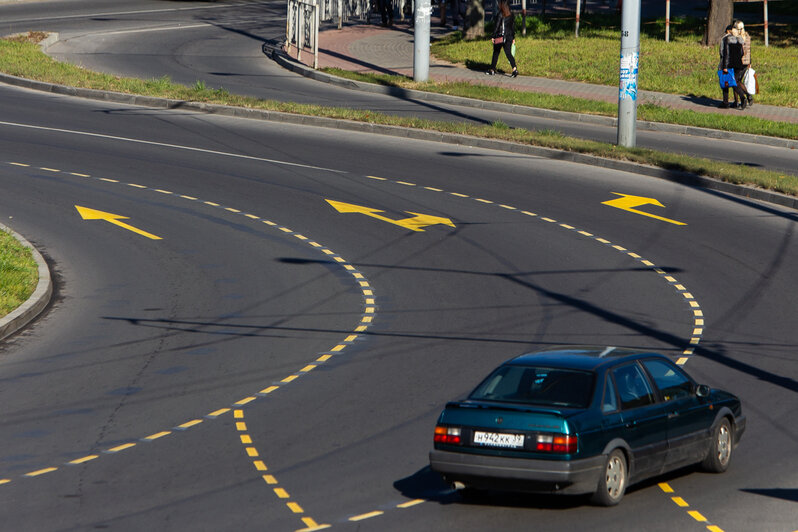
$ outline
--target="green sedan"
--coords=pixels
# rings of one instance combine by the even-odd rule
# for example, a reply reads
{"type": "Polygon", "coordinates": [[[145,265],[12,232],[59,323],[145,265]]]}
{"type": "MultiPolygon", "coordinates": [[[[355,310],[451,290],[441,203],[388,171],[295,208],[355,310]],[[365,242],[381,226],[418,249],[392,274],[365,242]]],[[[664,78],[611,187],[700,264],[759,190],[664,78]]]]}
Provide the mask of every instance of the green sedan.
{"type": "Polygon", "coordinates": [[[746,425],[739,398],[727,392],[696,383],[682,368],[660,353],[611,347],[566,347],[521,355],[497,367],[465,400],[448,403],[438,419],[434,434],[434,448],[430,453],[430,467],[456,488],[489,489],[543,493],[592,494],[593,503],[608,506],[619,504],[628,485],[698,462],[707,472],[725,472],[746,425]]]}

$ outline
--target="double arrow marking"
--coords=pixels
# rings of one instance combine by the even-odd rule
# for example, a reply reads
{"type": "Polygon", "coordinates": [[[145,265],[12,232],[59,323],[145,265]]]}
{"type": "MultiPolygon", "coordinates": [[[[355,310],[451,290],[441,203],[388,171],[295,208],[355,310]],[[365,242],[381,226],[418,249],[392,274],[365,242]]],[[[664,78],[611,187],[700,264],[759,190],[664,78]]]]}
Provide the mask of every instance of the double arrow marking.
{"type": "Polygon", "coordinates": [[[655,199],[612,192],[621,197],[603,202],[602,204],[644,216],[652,218],[669,223],[677,225],[688,225],[685,223],[659,216],[635,209],[637,207],[649,204],[661,207],[665,207],[662,203],[655,199]]]}
{"type": "Polygon", "coordinates": [[[456,226],[450,219],[406,211],[414,217],[396,220],[377,214],[385,211],[376,209],[327,199],[327,202],[340,213],[358,213],[414,231],[421,232],[426,227],[439,224],[454,227],[456,226]]]}

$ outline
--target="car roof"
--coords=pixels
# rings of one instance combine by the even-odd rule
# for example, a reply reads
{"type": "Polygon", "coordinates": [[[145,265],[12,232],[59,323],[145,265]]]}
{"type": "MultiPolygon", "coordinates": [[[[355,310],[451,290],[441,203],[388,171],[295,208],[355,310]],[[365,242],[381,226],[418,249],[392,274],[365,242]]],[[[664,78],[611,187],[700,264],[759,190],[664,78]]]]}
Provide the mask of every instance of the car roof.
{"type": "Polygon", "coordinates": [[[540,351],[523,354],[506,362],[505,365],[528,365],[587,370],[594,370],[603,365],[613,365],[621,361],[647,357],[661,357],[667,359],[664,355],[656,352],[640,349],[625,348],[609,346],[562,346],[540,351]]]}

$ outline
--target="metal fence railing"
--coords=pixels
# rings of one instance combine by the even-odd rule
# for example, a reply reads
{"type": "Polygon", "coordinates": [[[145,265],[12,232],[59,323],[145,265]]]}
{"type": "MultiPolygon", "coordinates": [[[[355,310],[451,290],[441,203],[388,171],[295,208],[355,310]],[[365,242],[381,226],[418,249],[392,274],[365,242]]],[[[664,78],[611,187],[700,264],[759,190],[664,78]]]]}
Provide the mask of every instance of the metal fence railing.
{"type": "Polygon", "coordinates": [[[285,45],[286,51],[290,51],[291,45],[297,48],[297,59],[301,61],[302,49],[309,49],[314,55],[313,69],[318,69],[318,39],[320,15],[317,0],[287,0],[286,40],[285,45]]]}

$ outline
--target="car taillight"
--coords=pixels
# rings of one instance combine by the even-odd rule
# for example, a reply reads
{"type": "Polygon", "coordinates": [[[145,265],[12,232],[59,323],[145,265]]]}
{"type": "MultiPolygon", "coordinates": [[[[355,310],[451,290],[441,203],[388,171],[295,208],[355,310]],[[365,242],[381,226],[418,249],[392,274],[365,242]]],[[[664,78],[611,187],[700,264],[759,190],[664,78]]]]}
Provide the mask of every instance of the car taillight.
{"type": "Polygon", "coordinates": [[[570,454],[577,452],[577,436],[573,435],[559,434],[538,434],[536,441],[536,451],[570,454]]]}
{"type": "Polygon", "coordinates": [[[434,442],[438,443],[455,444],[462,444],[461,435],[461,429],[457,427],[435,426],[434,442]]]}

